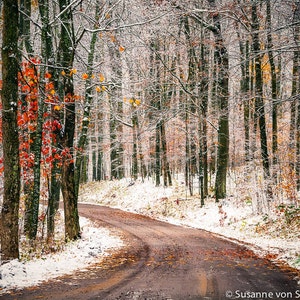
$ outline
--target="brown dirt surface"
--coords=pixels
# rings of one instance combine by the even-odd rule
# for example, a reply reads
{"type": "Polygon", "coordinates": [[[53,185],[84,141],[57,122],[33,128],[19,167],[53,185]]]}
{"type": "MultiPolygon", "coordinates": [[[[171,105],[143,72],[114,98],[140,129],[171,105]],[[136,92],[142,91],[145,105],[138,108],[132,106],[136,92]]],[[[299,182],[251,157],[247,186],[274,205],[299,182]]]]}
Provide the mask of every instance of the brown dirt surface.
{"type": "Polygon", "coordinates": [[[254,253],[245,247],[231,242],[201,230],[173,225],[136,214],[101,206],[80,204],[80,214],[93,220],[98,226],[107,227],[115,233],[121,236],[125,242],[126,246],[108,256],[89,268],[73,274],[49,281],[39,286],[0,296],[0,298],[29,300],[40,299],[85,299],[116,300],[128,299],[169,300],[208,299],[216,300],[227,299],[300,299],[300,288],[294,279],[297,274],[295,270],[275,265],[268,260],[257,257],[254,253]]]}

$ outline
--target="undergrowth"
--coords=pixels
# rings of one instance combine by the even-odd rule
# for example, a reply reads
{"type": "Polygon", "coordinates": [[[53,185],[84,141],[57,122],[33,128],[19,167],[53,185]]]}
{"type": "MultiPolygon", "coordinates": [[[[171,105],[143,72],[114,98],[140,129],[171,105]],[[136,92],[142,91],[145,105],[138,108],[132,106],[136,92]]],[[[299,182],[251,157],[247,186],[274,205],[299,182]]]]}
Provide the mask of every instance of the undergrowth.
{"type": "Polygon", "coordinates": [[[55,218],[55,232],[54,237],[49,238],[44,234],[45,224],[40,224],[37,236],[35,240],[31,240],[27,238],[24,234],[21,236],[20,243],[20,261],[27,261],[35,259],[43,258],[47,254],[59,252],[64,250],[66,243],[64,235],[64,219],[62,214],[58,211],[55,218]]]}

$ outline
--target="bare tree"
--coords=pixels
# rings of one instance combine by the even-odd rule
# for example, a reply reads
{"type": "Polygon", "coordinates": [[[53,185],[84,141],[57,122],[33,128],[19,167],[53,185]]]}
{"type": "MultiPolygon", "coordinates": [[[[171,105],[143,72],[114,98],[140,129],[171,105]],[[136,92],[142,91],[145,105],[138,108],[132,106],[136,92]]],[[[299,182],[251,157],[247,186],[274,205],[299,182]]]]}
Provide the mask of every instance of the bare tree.
{"type": "Polygon", "coordinates": [[[215,61],[217,72],[216,89],[220,112],[218,128],[218,143],[217,166],[215,185],[216,202],[217,202],[221,199],[226,197],[226,184],[229,149],[229,136],[228,103],[229,92],[228,73],[229,69],[228,52],[224,43],[224,39],[223,39],[219,12],[216,9],[216,4],[214,0],[208,0],[213,10],[213,21],[214,27],[210,27],[215,37],[215,61]]]}

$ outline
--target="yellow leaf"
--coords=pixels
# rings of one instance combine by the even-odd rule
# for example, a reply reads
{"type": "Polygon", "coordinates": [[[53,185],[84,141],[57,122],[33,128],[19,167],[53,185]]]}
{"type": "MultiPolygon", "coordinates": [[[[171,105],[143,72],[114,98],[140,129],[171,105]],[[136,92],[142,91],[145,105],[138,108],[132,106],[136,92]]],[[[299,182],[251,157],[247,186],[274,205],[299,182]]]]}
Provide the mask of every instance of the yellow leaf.
{"type": "Polygon", "coordinates": [[[63,76],[67,75],[66,74],[64,70],[61,72],[62,77],[63,76]]]}
{"type": "Polygon", "coordinates": [[[104,82],[105,80],[105,78],[103,74],[101,72],[99,75],[99,80],[100,82],[104,82]]]}
{"type": "Polygon", "coordinates": [[[57,105],[55,105],[54,108],[55,111],[59,111],[61,108],[61,106],[57,105]]]}
{"type": "Polygon", "coordinates": [[[71,77],[72,75],[77,73],[77,69],[71,69],[70,74],[71,77]]]}
{"type": "Polygon", "coordinates": [[[102,91],[106,91],[106,87],[105,86],[101,86],[102,91]]]}
{"type": "Polygon", "coordinates": [[[101,92],[101,90],[100,86],[96,86],[96,90],[97,92],[101,92]]]}

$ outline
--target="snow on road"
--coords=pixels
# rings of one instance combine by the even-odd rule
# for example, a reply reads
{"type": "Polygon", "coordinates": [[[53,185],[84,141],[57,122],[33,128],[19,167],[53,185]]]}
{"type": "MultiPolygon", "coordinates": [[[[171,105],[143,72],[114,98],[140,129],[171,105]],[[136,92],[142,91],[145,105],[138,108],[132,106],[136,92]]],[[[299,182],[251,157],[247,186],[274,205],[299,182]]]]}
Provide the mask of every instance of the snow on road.
{"type": "MultiPolygon", "coordinates": [[[[205,206],[201,207],[199,197],[190,197],[179,180],[171,188],[158,187],[150,180],[131,182],[129,178],[119,181],[107,181],[90,183],[82,187],[80,194],[80,202],[105,205],[145,215],[179,225],[195,227],[210,231],[227,238],[233,239],[239,242],[247,243],[250,248],[260,255],[272,254],[275,259],[287,262],[290,266],[300,269],[300,243],[299,222],[293,226],[287,227],[282,216],[272,219],[273,216],[256,215],[250,202],[237,199],[228,199],[217,205],[213,200],[206,200],[205,206]]],[[[107,254],[107,250],[122,247],[122,242],[120,238],[111,234],[107,229],[97,228],[88,220],[81,218],[81,222],[83,238],[67,245],[63,252],[46,255],[41,258],[28,261],[13,261],[0,267],[0,287],[3,291],[14,288],[36,285],[45,280],[67,274],[86,267],[107,254]]]]}

